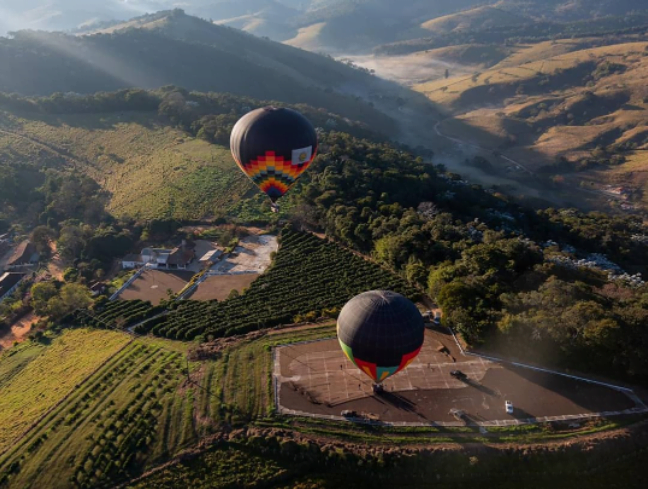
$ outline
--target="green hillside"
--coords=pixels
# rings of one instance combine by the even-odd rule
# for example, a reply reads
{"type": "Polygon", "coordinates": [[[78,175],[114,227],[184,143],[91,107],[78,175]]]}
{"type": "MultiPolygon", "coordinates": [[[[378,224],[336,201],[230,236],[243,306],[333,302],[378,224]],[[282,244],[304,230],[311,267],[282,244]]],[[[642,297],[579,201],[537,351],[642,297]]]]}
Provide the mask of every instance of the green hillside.
{"type": "Polygon", "coordinates": [[[234,29],[218,26],[176,10],[148,16],[134,28],[120,30],[116,28],[114,33],[79,36],[31,31],[16,32],[12,38],[0,38],[0,64],[4,67],[0,79],[0,91],[25,95],[49,95],[56,92],[85,94],[132,87],[155,89],[168,85],[206,92],[226,92],[268,100],[279,100],[289,103],[306,103],[335,112],[355,120],[370,122],[379,130],[392,128],[388,118],[357,98],[341,95],[335,91],[344,85],[371,82],[371,76],[325,57],[252,36],[234,29]],[[37,72],[47,72],[48,76],[33,76],[37,72]]]}
{"type": "MultiPolygon", "coordinates": [[[[128,91],[84,97],[52,97],[32,100],[0,96],[0,167],[4,169],[0,182],[0,200],[4,205],[1,214],[35,218],[23,212],[39,198],[31,193],[44,182],[47,169],[67,172],[79,171],[95,180],[108,194],[107,210],[116,217],[143,219],[172,218],[185,220],[224,217],[240,209],[251,198],[255,209],[262,208],[255,198],[258,192],[232,160],[228,146],[229,132],[238,118],[251,109],[270,104],[249,98],[215,94],[208,95],[170,89],[161,92],[128,91]]],[[[305,106],[298,106],[317,127],[333,127],[362,136],[378,137],[367,125],[349,121],[323,110],[305,106]]]]}

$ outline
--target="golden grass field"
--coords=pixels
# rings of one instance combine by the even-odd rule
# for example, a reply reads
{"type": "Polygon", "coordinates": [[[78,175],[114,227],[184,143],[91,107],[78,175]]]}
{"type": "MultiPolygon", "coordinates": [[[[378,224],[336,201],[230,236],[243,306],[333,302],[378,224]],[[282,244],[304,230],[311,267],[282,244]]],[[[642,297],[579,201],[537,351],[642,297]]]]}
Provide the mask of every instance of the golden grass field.
{"type": "MultiPolygon", "coordinates": [[[[564,159],[575,162],[624,155],[629,162],[597,170],[592,181],[592,171],[577,173],[569,177],[571,182],[599,192],[608,184],[617,184],[641,191],[645,189],[643,173],[648,161],[638,154],[648,143],[648,42],[623,42],[601,46],[602,39],[582,38],[561,40],[511,46],[509,55],[491,68],[415,85],[414,89],[426,95],[447,117],[437,125],[441,134],[481,147],[483,152],[503,155],[520,163],[533,172],[564,159]]],[[[492,163],[509,166],[509,161],[491,156],[492,163]]],[[[602,192],[599,201],[605,207],[610,203],[609,196],[602,192]]],[[[645,199],[640,199],[639,204],[646,204],[645,199]]]]}

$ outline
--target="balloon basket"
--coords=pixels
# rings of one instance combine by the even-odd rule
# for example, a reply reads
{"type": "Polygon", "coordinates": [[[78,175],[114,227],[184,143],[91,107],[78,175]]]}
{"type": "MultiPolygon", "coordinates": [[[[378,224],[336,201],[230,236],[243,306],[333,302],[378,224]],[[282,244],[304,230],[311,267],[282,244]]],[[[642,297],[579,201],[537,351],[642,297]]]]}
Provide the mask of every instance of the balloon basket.
{"type": "Polygon", "coordinates": [[[384,392],[384,388],[382,384],[373,384],[372,388],[374,393],[377,394],[381,394],[384,392]]]}
{"type": "Polygon", "coordinates": [[[275,203],[271,203],[271,211],[274,213],[278,213],[279,211],[279,206],[275,203]]]}

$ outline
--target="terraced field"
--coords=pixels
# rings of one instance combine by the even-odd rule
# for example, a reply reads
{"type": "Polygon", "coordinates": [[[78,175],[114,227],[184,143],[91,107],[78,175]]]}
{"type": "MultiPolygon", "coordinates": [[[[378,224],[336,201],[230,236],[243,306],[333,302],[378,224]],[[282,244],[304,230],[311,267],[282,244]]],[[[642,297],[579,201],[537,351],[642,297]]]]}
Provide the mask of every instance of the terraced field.
{"type": "MultiPolygon", "coordinates": [[[[273,411],[271,384],[271,347],[278,343],[329,337],[335,333],[331,325],[306,331],[264,336],[234,343],[216,357],[189,363],[191,380],[187,380],[186,363],[187,344],[146,338],[131,341],[127,335],[115,332],[80,330],[68,331],[54,340],[51,347],[29,343],[19,350],[13,362],[2,357],[0,365],[5,376],[22,366],[24,371],[41,357],[52,361],[61,349],[55,345],[76,340],[86,351],[68,351],[69,363],[82,362],[84,357],[108,358],[84,383],[69,375],[75,383],[73,389],[22,437],[13,441],[0,456],[0,483],[9,482],[8,486],[25,488],[62,487],[92,488],[107,487],[140,474],[145,468],[164,462],[182,449],[193,445],[202,437],[214,432],[221,422],[240,423],[264,417],[273,411]],[[109,345],[116,339],[121,341],[121,349],[103,349],[89,340],[88,336],[109,345]]],[[[42,383],[55,384],[54,379],[61,379],[59,370],[54,368],[52,375],[41,373],[42,383]]],[[[35,402],[31,398],[26,402],[14,403],[15,409],[23,411],[35,402]]],[[[14,383],[25,377],[21,373],[13,376],[14,383]]]]}
{"type": "MultiPolygon", "coordinates": [[[[182,378],[183,353],[140,342],[131,343],[112,358],[41,421],[23,438],[0,457],[0,479],[8,477],[14,487],[63,487],[71,484],[77,487],[101,487],[130,476],[132,472],[140,472],[143,461],[156,461],[195,441],[195,434],[190,423],[184,422],[193,409],[190,391],[177,391],[176,387],[182,378]]],[[[117,333],[111,334],[125,340],[127,336],[117,333]]],[[[54,377],[43,376],[49,381],[54,377]]],[[[97,356],[96,348],[92,353],[97,356]]]]}

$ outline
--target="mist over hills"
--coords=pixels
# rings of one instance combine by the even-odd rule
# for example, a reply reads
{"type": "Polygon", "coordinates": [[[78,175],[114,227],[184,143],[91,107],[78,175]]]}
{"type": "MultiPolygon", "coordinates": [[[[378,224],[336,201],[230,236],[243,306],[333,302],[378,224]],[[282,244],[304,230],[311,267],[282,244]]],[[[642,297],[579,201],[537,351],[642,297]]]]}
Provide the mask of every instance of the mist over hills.
{"type": "Polygon", "coordinates": [[[12,38],[0,39],[0,62],[3,68],[0,78],[0,91],[25,95],[49,95],[56,92],[92,93],[130,87],[157,88],[166,85],[176,85],[192,90],[234,93],[269,100],[278,100],[295,103],[309,103],[317,107],[325,107],[354,119],[370,120],[379,126],[387,121],[386,117],[359,100],[341,96],[335,92],[336,87],[370,82],[370,75],[325,57],[252,36],[230,28],[218,26],[176,10],[143,17],[138,20],[137,29],[116,30],[112,33],[78,36],[38,31],[21,31],[12,38]]]}
{"type": "MultiPolygon", "coordinates": [[[[88,32],[122,22],[136,16],[172,8],[181,7],[189,14],[243,30],[250,33],[310,49],[341,53],[369,51],[378,45],[423,37],[430,34],[424,25],[438,17],[486,6],[496,7],[500,12],[499,16],[516,16],[533,21],[539,20],[557,22],[591,19],[603,16],[620,15],[648,8],[644,1],[622,0],[573,0],[566,2],[555,0],[486,0],[403,0],[396,2],[389,0],[218,0],[189,0],[179,3],[173,0],[108,0],[100,2],[90,2],[79,0],[29,0],[23,1],[9,0],[0,7],[0,35],[22,29],[53,30],[73,30],[88,32]]],[[[492,22],[493,10],[489,10],[483,25],[499,25],[492,22]]],[[[479,28],[482,24],[478,18],[470,23],[470,28],[479,28]]]]}

